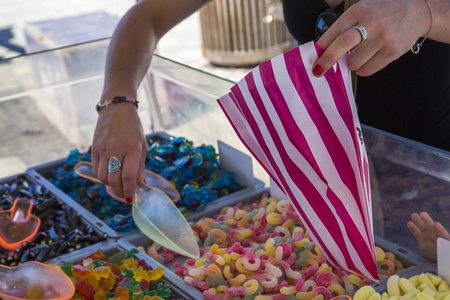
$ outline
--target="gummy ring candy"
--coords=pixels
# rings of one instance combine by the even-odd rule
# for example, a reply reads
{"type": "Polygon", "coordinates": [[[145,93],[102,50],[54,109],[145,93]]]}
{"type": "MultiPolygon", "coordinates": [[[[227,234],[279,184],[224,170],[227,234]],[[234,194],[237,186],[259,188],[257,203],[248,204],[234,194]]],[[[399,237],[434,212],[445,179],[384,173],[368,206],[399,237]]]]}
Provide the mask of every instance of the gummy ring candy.
{"type": "Polygon", "coordinates": [[[392,276],[395,272],[395,265],[393,261],[389,259],[384,259],[380,264],[380,274],[381,274],[385,276],[392,276]]]}
{"type": "Polygon", "coordinates": [[[225,232],[219,229],[213,229],[209,231],[208,236],[213,238],[215,242],[213,243],[221,244],[225,242],[226,242],[227,236],[225,232]]]}
{"type": "Polygon", "coordinates": [[[257,290],[259,286],[259,284],[257,280],[253,279],[249,280],[250,281],[245,282],[243,286],[247,287],[246,288],[244,295],[253,295],[257,290]]]}

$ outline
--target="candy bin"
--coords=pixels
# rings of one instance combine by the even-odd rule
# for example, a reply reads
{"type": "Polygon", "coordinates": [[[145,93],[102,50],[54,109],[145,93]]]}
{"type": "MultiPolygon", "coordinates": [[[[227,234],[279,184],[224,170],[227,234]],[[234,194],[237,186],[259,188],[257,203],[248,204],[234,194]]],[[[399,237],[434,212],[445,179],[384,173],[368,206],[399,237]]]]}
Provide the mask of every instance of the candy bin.
{"type": "MultiPolygon", "coordinates": [[[[191,142],[183,138],[175,138],[163,133],[156,133],[147,136],[148,146],[146,169],[161,175],[173,184],[177,189],[181,196],[176,204],[183,213],[187,215],[202,211],[210,204],[219,199],[225,199],[232,195],[245,193],[251,190],[263,187],[264,183],[253,178],[244,178],[244,183],[240,183],[233,172],[223,169],[219,164],[218,155],[212,146],[204,145],[194,147],[191,142]]],[[[90,154],[73,150],[66,159],[30,169],[28,173],[50,189],[56,189],[65,193],[67,198],[75,200],[81,207],[85,215],[89,215],[99,220],[95,223],[99,225],[112,237],[119,237],[136,228],[131,215],[131,206],[117,201],[107,194],[106,188],[102,184],[92,182],[75,174],[74,167],[79,161],[91,161],[90,154]]],[[[234,150],[233,155],[240,151],[234,150]]]]}
{"type": "MultiPolygon", "coordinates": [[[[33,238],[27,239],[13,247],[6,247],[0,248],[0,264],[13,267],[17,266],[29,261],[35,261],[44,262],[53,258],[82,249],[92,249],[97,247],[106,241],[108,235],[87,219],[78,212],[76,203],[69,203],[61,201],[59,195],[50,191],[24,174],[3,179],[0,183],[0,211],[5,212],[11,209],[16,199],[30,202],[31,215],[39,219],[38,227],[33,238]]],[[[10,224],[1,228],[7,231],[11,228],[16,228],[16,224],[10,224]]],[[[20,218],[20,215],[14,215],[12,219],[20,218]]],[[[1,222],[7,222],[3,217],[1,222]]],[[[23,214],[27,212],[15,212],[21,214],[23,214]]],[[[8,234],[6,231],[1,237],[8,234]]],[[[21,230],[19,225],[16,230],[21,230]]]]}
{"type": "Polygon", "coordinates": [[[149,257],[142,253],[121,247],[116,243],[111,242],[96,249],[75,252],[70,255],[63,257],[59,257],[47,263],[57,266],[63,270],[73,281],[76,289],[73,299],[85,300],[114,299],[180,299],[193,299],[170,280],[173,275],[166,273],[164,268],[159,266],[149,257]]]}
{"type": "Polygon", "coordinates": [[[372,297],[372,299],[425,299],[429,300],[436,299],[450,299],[450,293],[449,282],[437,275],[437,271],[435,266],[430,264],[431,265],[414,268],[396,275],[390,276],[382,286],[375,288],[368,286],[363,287],[354,294],[353,299],[358,300],[366,300],[372,297]]]}
{"type": "MultiPolygon", "coordinates": [[[[200,247],[201,255],[200,259],[188,259],[161,247],[138,234],[126,236],[119,239],[119,244],[130,248],[130,244],[145,252],[201,292],[206,299],[247,299],[251,296],[255,299],[311,299],[319,295],[325,300],[330,300],[333,296],[352,294],[362,287],[368,285],[376,287],[383,285],[335,268],[327,262],[313,242],[309,238],[308,234],[288,200],[278,200],[269,196],[269,189],[262,189],[244,198],[227,201],[223,207],[206,212],[200,219],[190,222],[200,247]],[[263,298],[268,295],[273,298],[263,298]]],[[[395,275],[415,267],[422,261],[409,252],[377,237],[381,244],[376,247],[379,271],[387,275],[381,277],[386,279],[392,270],[395,275]]]]}

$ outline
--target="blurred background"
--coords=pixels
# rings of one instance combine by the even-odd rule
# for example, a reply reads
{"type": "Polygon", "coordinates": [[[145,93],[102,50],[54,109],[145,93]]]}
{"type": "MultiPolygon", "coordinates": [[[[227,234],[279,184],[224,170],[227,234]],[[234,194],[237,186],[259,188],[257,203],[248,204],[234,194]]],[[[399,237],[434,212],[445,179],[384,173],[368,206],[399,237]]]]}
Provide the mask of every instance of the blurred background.
{"type": "MultiPolygon", "coordinates": [[[[69,149],[78,148],[86,150],[91,141],[96,116],[88,114],[100,95],[105,56],[109,40],[119,20],[135,2],[135,0],[63,0],[23,1],[1,0],[0,19],[0,116],[3,121],[0,125],[0,178],[22,172],[30,167],[66,156],[69,149]]],[[[281,0],[216,0],[178,25],[165,35],[158,45],[156,53],[170,60],[206,72],[236,83],[257,64],[292,48],[294,44],[283,23],[281,0]]],[[[168,130],[149,116],[142,116],[148,133],[156,128],[168,130]]],[[[144,85],[141,92],[142,97],[149,99],[148,90],[144,85]]],[[[212,97],[218,97],[227,91],[218,89],[212,97]]],[[[153,104],[142,102],[142,109],[150,108],[153,104]]],[[[158,76],[151,76],[158,82],[158,76]]]]}

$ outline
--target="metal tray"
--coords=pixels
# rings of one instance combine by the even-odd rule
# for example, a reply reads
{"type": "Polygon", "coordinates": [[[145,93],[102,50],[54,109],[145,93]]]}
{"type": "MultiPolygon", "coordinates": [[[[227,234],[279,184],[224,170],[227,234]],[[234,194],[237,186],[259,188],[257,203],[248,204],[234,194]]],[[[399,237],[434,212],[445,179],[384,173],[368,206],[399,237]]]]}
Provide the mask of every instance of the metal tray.
{"type": "MultiPolygon", "coordinates": [[[[97,248],[100,248],[105,255],[109,257],[117,253],[125,251],[131,251],[135,252],[135,256],[139,259],[144,259],[145,261],[150,267],[155,268],[161,265],[149,256],[130,245],[124,244],[126,243],[119,244],[111,240],[108,242],[98,246],[97,248]]],[[[196,300],[197,299],[202,299],[202,294],[200,294],[201,298],[195,297],[188,292],[188,287],[194,288],[193,287],[184,282],[184,281],[173,273],[169,271],[165,268],[166,269],[164,275],[161,280],[165,283],[170,285],[171,288],[174,293],[183,298],[196,300]]],[[[81,259],[90,252],[95,249],[86,249],[81,250],[58,257],[47,262],[47,263],[52,264],[56,264],[60,265],[64,262],[75,262],[81,259]]]]}
{"type": "MultiPolygon", "coordinates": [[[[50,189],[47,189],[49,194],[54,195],[58,202],[66,204],[66,206],[71,207],[74,211],[76,213],[80,215],[80,223],[90,225],[93,230],[94,234],[98,237],[102,237],[106,232],[102,228],[97,226],[97,224],[90,219],[85,217],[81,208],[78,204],[73,201],[74,203],[70,202],[70,203],[64,201],[62,195],[50,189]]],[[[40,185],[40,183],[32,177],[27,174],[23,173],[24,174],[19,174],[5,178],[0,180],[0,185],[3,185],[5,183],[11,184],[12,183],[21,177],[22,177],[26,180],[31,184],[40,185]]],[[[105,241],[99,241],[101,242],[94,243],[83,248],[73,251],[75,252],[79,251],[84,250],[94,249],[105,243],[105,241]]],[[[29,197],[22,195],[21,198],[29,198],[29,197]]],[[[61,254],[62,257],[67,254],[61,254]]],[[[45,187],[44,184],[40,186],[45,187]]],[[[27,261],[32,261],[31,259],[27,261]]]]}

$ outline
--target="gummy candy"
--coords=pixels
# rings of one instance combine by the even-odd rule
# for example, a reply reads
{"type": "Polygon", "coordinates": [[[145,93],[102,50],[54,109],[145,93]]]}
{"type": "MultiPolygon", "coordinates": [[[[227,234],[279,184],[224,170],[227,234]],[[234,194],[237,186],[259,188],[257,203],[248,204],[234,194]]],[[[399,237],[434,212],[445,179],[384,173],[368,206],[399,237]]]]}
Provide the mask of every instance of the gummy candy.
{"type": "MultiPolygon", "coordinates": [[[[216,201],[218,197],[224,196],[244,188],[235,181],[235,174],[221,169],[218,163],[218,155],[212,145],[204,145],[194,148],[191,142],[182,137],[173,137],[170,141],[162,140],[148,140],[148,149],[146,159],[145,168],[159,174],[171,182],[180,193],[181,199],[175,204],[184,212],[188,210],[195,211],[202,211],[208,203],[216,201]]],[[[110,227],[118,232],[127,232],[137,227],[130,215],[131,209],[129,205],[115,200],[108,195],[104,185],[78,177],[73,170],[75,164],[81,161],[91,161],[90,153],[80,153],[78,149],[71,151],[65,162],[64,166],[57,169],[49,180],[55,185],[106,223],[110,227]]]]}
{"type": "Polygon", "coordinates": [[[146,264],[145,260],[135,258],[135,254],[133,251],[117,253],[110,257],[115,259],[112,261],[104,255],[101,249],[97,249],[89,254],[79,261],[75,263],[64,262],[61,266],[68,273],[67,269],[70,268],[71,275],[68,274],[74,283],[76,290],[73,300],[88,300],[115,299],[119,300],[136,299],[179,299],[171,290],[169,285],[160,281],[164,273],[164,268],[160,267],[152,269],[146,264]]]}
{"type": "MultiPolygon", "coordinates": [[[[196,236],[203,255],[198,259],[188,259],[184,266],[176,262],[174,272],[188,283],[202,291],[205,298],[214,300],[225,299],[298,299],[307,300],[316,299],[329,300],[334,296],[348,294],[371,282],[361,277],[339,270],[327,262],[315,244],[310,239],[306,229],[298,218],[288,200],[277,200],[264,194],[260,200],[250,205],[239,204],[234,207],[224,207],[218,215],[208,218],[203,218],[192,224],[192,228],[196,236]]],[[[395,257],[378,254],[379,264],[385,270],[387,264],[397,272],[403,267],[399,264],[395,268],[395,257]]]]}

